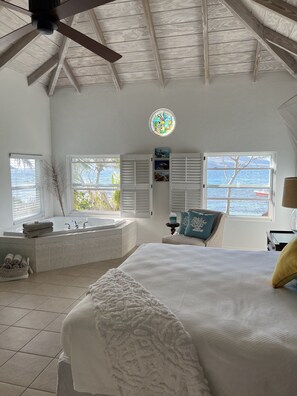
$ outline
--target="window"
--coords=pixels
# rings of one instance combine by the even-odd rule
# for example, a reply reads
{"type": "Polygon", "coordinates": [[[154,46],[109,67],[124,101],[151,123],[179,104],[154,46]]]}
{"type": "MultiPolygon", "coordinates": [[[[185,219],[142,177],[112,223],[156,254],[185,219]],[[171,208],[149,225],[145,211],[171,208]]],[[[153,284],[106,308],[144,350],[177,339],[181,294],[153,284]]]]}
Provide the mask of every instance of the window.
{"type": "Polygon", "coordinates": [[[219,154],[215,153],[205,155],[205,181],[204,198],[207,209],[221,211],[233,216],[265,218],[272,218],[274,205],[273,183],[275,172],[275,153],[225,153],[219,154]]]}
{"type": "Polygon", "coordinates": [[[41,182],[41,177],[42,161],[40,157],[16,155],[10,155],[10,164],[11,180],[12,198],[13,220],[14,223],[37,217],[41,217],[43,214],[43,190],[41,182]]]}
{"type": "Polygon", "coordinates": [[[107,212],[120,210],[120,157],[118,156],[109,157],[105,156],[97,156],[87,157],[81,156],[79,157],[70,157],[71,184],[72,206],[72,210],[79,211],[103,211],[107,212]]]}

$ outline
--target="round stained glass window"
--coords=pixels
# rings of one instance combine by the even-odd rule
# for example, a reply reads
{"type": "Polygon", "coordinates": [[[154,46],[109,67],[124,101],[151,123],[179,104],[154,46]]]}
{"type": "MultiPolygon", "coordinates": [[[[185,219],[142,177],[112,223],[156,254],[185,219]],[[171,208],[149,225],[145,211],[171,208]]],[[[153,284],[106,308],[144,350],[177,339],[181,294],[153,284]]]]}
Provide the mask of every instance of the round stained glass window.
{"type": "Polygon", "coordinates": [[[165,137],[171,134],[174,130],[176,126],[176,120],[175,116],[173,112],[167,109],[162,108],[155,111],[153,113],[150,118],[150,123],[149,121],[150,129],[151,131],[158,136],[165,137]]]}

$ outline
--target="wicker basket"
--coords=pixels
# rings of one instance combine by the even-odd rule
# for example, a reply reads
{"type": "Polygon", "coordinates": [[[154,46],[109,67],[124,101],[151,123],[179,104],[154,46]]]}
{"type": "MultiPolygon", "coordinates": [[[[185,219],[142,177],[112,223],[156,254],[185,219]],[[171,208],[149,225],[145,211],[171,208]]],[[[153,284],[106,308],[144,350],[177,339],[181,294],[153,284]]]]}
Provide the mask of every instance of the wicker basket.
{"type": "Polygon", "coordinates": [[[0,267],[0,282],[7,281],[11,281],[20,279],[24,279],[28,278],[29,266],[29,258],[26,259],[27,263],[25,267],[19,268],[8,269],[3,267],[4,266],[0,267]]]}

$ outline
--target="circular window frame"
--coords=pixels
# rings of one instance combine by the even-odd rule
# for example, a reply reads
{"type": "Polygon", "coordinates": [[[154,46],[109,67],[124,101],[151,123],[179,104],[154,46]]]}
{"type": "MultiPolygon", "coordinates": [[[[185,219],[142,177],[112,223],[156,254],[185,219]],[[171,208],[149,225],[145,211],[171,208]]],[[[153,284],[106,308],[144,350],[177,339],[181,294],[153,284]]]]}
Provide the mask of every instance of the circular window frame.
{"type": "Polygon", "coordinates": [[[170,136],[175,130],[176,128],[176,117],[174,113],[170,109],[164,108],[159,108],[152,113],[149,120],[149,126],[150,132],[154,134],[156,136],[163,138],[170,136]],[[172,129],[169,133],[163,134],[163,135],[156,132],[152,126],[152,122],[155,116],[159,113],[162,113],[160,112],[165,112],[169,114],[172,118],[174,123],[174,125],[172,129]]]}

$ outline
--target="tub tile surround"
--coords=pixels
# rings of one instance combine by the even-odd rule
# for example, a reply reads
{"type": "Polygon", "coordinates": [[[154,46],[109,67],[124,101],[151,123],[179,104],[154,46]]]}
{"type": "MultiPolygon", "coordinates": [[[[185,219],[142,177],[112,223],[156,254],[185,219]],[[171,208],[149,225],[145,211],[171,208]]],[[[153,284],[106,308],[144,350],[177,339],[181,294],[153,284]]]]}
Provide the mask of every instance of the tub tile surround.
{"type": "Polygon", "coordinates": [[[124,224],[112,229],[106,229],[67,234],[29,239],[23,237],[5,236],[0,237],[0,261],[1,263],[8,252],[17,253],[30,258],[30,264],[34,272],[40,272],[69,267],[101,261],[121,258],[124,256],[136,246],[136,221],[126,220],[124,224]]]}
{"type": "Polygon", "coordinates": [[[0,396],[55,396],[56,390],[58,358],[61,350],[60,334],[63,321],[67,315],[85,296],[88,286],[93,283],[107,271],[118,266],[126,259],[128,255],[123,258],[92,263],[34,274],[27,279],[9,282],[0,284],[0,312],[9,310],[11,314],[9,326],[1,323],[7,323],[7,317],[0,315],[0,396]],[[56,296],[57,290],[67,289],[71,284],[76,285],[71,287],[77,291],[72,299],[56,296]]]}

